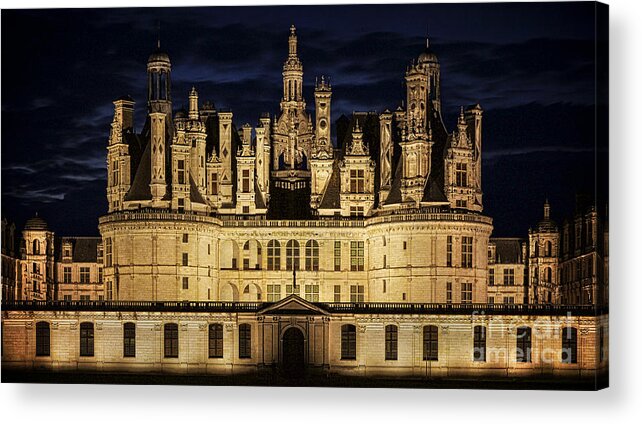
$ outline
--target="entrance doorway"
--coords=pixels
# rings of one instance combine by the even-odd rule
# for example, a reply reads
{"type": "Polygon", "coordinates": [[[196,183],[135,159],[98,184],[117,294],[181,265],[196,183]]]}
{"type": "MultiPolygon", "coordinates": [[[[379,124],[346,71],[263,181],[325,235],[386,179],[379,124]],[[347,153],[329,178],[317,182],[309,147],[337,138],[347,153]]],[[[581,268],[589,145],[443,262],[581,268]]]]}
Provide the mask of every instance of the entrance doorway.
{"type": "Polygon", "coordinates": [[[297,328],[291,327],[283,334],[282,348],[282,364],[283,370],[287,376],[299,376],[303,374],[305,367],[305,343],[303,333],[297,328]]]}

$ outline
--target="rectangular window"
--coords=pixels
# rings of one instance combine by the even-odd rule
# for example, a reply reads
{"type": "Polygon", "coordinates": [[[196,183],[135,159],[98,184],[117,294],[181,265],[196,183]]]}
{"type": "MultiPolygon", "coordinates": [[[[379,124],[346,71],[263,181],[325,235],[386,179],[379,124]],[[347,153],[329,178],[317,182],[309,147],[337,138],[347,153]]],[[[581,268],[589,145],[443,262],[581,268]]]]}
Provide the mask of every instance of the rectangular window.
{"type": "Polygon", "coordinates": [[[189,277],[182,277],[182,289],[184,290],[188,290],[189,288],[189,277]]]}
{"type": "Polygon", "coordinates": [[[514,297],[512,296],[507,296],[509,297],[504,297],[504,304],[514,304],[514,297]]]}
{"type": "Polygon", "coordinates": [[[488,299],[488,303],[490,304],[494,304],[494,297],[489,297],[488,299]]]}
{"type": "Polygon", "coordinates": [[[456,185],[459,187],[467,187],[467,164],[465,163],[457,163],[456,166],[456,185]]]}
{"type": "Polygon", "coordinates": [[[189,256],[188,253],[183,253],[182,256],[182,265],[184,266],[188,266],[188,265],[189,259],[188,261],[189,256]]]}
{"type": "Polygon", "coordinates": [[[98,283],[102,284],[103,282],[103,268],[101,267],[99,268],[98,269],[98,283]]]}
{"type": "Polygon", "coordinates": [[[63,270],[63,283],[71,283],[72,281],[72,268],[70,267],[64,267],[63,270]]]}
{"type": "Polygon", "coordinates": [[[364,286],[362,285],[351,285],[350,288],[350,302],[356,303],[359,302],[364,302],[364,286]]]}
{"type": "Polygon", "coordinates": [[[495,276],[494,269],[489,269],[488,272],[488,282],[489,286],[494,286],[495,280],[495,276]]]}
{"type": "Polygon", "coordinates": [[[423,332],[423,361],[438,361],[438,327],[433,325],[429,325],[424,327],[423,332]]]}
{"type": "Polygon", "coordinates": [[[472,283],[461,283],[461,303],[472,303],[472,283]]]}
{"type": "Polygon", "coordinates": [[[387,325],[385,328],[385,360],[397,360],[398,356],[398,335],[397,326],[393,325],[387,325]]]}
{"type": "Polygon", "coordinates": [[[319,300],[319,285],[305,285],[305,300],[306,300],[310,302],[318,302],[319,300]]]}
{"type": "Polygon", "coordinates": [[[178,349],[178,325],[174,323],[168,323],[164,325],[164,358],[177,358],[179,350],[178,349]]]}
{"type": "Polygon", "coordinates": [[[109,237],[105,239],[105,266],[110,267],[112,266],[112,239],[109,237]]]}
{"type": "Polygon", "coordinates": [[[65,295],[64,294],[63,299],[65,302],[69,302],[72,301],[72,295],[65,295]]]}
{"type": "Polygon", "coordinates": [[[106,294],[107,300],[112,300],[113,298],[113,284],[111,281],[107,281],[109,282],[106,282],[106,294]]]}
{"type": "Polygon", "coordinates": [[[183,160],[178,160],[177,163],[177,172],[178,184],[185,184],[185,161],[183,160]]]}
{"type": "Polygon", "coordinates": [[[473,357],[474,361],[479,362],[486,362],[486,330],[484,326],[478,326],[480,325],[474,327],[474,336],[473,357]]]}
{"type": "Polygon", "coordinates": [[[364,241],[351,241],[351,248],[350,252],[351,264],[351,271],[364,271],[364,241]]]}
{"type": "Polygon", "coordinates": [[[208,353],[209,358],[223,358],[223,324],[210,324],[209,328],[208,353]]]}
{"type": "Polygon", "coordinates": [[[562,334],[562,363],[570,363],[572,364],[577,363],[577,329],[572,327],[564,327],[562,334]]]}
{"type": "Polygon", "coordinates": [[[80,324],[80,356],[94,356],[94,328],[93,323],[89,323],[85,322],[80,324]]]}
{"type": "Polygon", "coordinates": [[[386,280],[383,280],[383,284],[382,289],[383,293],[386,293],[387,291],[387,284],[386,280]]]}
{"type": "Polygon", "coordinates": [[[239,327],[239,358],[243,359],[244,358],[251,358],[251,326],[248,324],[241,324],[239,327]]]}
{"type": "Polygon", "coordinates": [[[242,192],[247,193],[251,192],[250,191],[250,171],[246,169],[242,171],[242,192]]]}
{"type": "Polygon", "coordinates": [[[217,173],[212,173],[211,176],[211,194],[214,195],[218,195],[218,182],[217,173]]]}
{"type": "Polygon", "coordinates": [[[350,170],[350,193],[365,193],[365,174],[364,170],[350,170]]]}
{"type": "Polygon", "coordinates": [[[80,295],[79,298],[80,301],[89,301],[91,300],[90,295],[80,295]]]}
{"type": "Polygon", "coordinates": [[[270,302],[276,302],[281,299],[281,285],[279,284],[268,284],[267,287],[267,301],[270,302]]]}
{"type": "Polygon", "coordinates": [[[340,271],[341,269],[341,242],[339,241],[335,241],[334,244],[334,270],[336,271],[340,271]]]}
{"type": "Polygon", "coordinates": [[[250,207],[248,206],[243,206],[242,209],[242,213],[245,214],[249,214],[250,212],[250,207]]]}
{"type": "Polygon", "coordinates": [[[184,243],[188,243],[189,239],[189,235],[188,233],[184,233],[182,236],[182,242],[184,243]]]}
{"type": "Polygon", "coordinates": [[[272,240],[268,243],[267,252],[267,262],[268,270],[280,270],[280,244],[277,240],[272,240]]]}
{"type": "Polygon", "coordinates": [[[363,217],[364,215],[364,208],[361,206],[350,206],[350,217],[363,217]]]}
{"type": "Polygon", "coordinates": [[[286,284],[286,296],[291,296],[289,295],[296,294],[298,297],[300,294],[300,285],[297,285],[295,288],[292,284],[288,284],[287,286],[286,284]]]}
{"type": "Polygon", "coordinates": [[[508,269],[504,269],[503,274],[504,285],[508,285],[513,286],[515,283],[515,270],[512,268],[506,268],[508,269]]]}
{"type": "Polygon", "coordinates": [[[112,186],[115,186],[119,184],[119,168],[118,161],[113,159],[112,164],[112,186]]]}
{"type": "Polygon", "coordinates": [[[453,249],[452,236],[447,236],[446,255],[446,266],[448,267],[452,267],[452,259],[453,249]]]}
{"type": "Polygon", "coordinates": [[[36,325],[36,356],[50,356],[50,328],[49,323],[45,322],[38,322],[36,325]]]}
{"type": "Polygon", "coordinates": [[[520,327],[517,329],[516,352],[516,362],[523,363],[531,363],[531,347],[532,343],[531,338],[531,327],[520,327]]]}
{"type": "Polygon", "coordinates": [[[88,267],[80,267],[80,283],[82,284],[86,284],[90,283],[90,268],[88,267]]]}
{"type": "Polygon", "coordinates": [[[462,251],[461,253],[462,257],[461,266],[464,268],[472,268],[473,264],[473,237],[463,236],[462,239],[462,251]]]}
{"type": "Polygon", "coordinates": [[[136,328],[135,323],[125,323],[123,328],[124,332],[123,341],[123,353],[124,357],[135,357],[135,344],[136,328]]]}
{"type": "Polygon", "coordinates": [[[341,302],[341,286],[339,285],[334,285],[334,302],[341,302]]]}
{"type": "Polygon", "coordinates": [[[446,285],[446,303],[452,303],[452,284],[451,282],[447,282],[446,285]]]}
{"type": "Polygon", "coordinates": [[[351,324],[344,324],[341,328],[341,360],[352,360],[356,359],[356,327],[351,324]]]}

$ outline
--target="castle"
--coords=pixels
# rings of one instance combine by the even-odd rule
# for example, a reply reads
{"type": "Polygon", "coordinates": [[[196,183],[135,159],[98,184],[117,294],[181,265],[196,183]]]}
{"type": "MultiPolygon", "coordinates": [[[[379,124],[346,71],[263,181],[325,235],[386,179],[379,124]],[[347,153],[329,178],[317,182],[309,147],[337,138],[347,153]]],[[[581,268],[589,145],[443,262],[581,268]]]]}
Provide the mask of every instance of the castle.
{"type": "Polygon", "coordinates": [[[327,77],[316,78],[313,114],[307,108],[303,93],[303,66],[299,58],[296,28],[291,26],[283,71],[283,92],[278,115],[262,114],[257,125],[235,126],[232,111],[217,110],[210,101],[201,104],[195,87],[188,93],[188,109],[173,109],[170,56],[159,48],[150,55],[147,64],[147,116],[141,131],[135,131],[133,98],[126,96],[116,99],[107,149],[107,213],[99,221],[100,238],[55,238],[41,217],[27,221],[13,285],[3,283],[3,333],[3,365],[29,368],[169,371],[209,373],[250,372],[277,364],[289,369],[311,368],[356,375],[425,376],[430,363],[430,376],[558,374],[577,377],[594,376],[607,368],[608,228],[593,207],[582,211],[560,231],[545,202],[542,220],[522,239],[491,239],[492,219],[484,215],[481,177],[483,109],[477,104],[461,108],[455,130],[448,132],[441,117],[440,62],[428,43],[405,71],[406,107],[380,113],[356,113],[336,124],[336,145],[331,134],[332,87],[327,77]],[[488,354],[495,348],[504,354],[488,354]]]}

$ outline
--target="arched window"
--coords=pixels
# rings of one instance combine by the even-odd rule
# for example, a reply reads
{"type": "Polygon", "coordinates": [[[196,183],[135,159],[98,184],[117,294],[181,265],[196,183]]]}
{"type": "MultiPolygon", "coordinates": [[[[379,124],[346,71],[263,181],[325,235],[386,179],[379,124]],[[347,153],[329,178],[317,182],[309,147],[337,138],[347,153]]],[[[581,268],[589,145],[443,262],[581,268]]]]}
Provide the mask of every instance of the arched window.
{"type": "Polygon", "coordinates": [[[80,356],[94,356],[94,328],[93,323],[85,322],[80,324],[80,356]]]}
{"type": "Polygon", "coordinates": [[[310,240],[306,242],[305,251],[305,269],[308,271],[319,271],[319,243],[315,240],[310,240]]]}
{"type": "Polygon", "coordinates": [[[545,282],[550,283],[552,282],[552,269],[549,267],[548,266],[545,270],[544,277],[545,282]]]}
{"type": "Polygon", "coordinates": [[[50,356],[50,327],[48,322],[37,322],[36,325],[36,356],[50,356]]]}
{"type": "Polygon", "coordinates": [[[281,258],[281,249],[280,242],[276,240],[270,240],[268,243],[267,251],[268,259],[267,257],[268,262],[267,267],[268,265],[268,270],[280,270],[281,258]]]}
{"type": "Polygon", "coordinates": [[[352,360],[356,359],[356,327],[351,324],[345,324],[341,326],[341,360],[352,360]]]}
{"type": "Polygon", "coordinates": [[[289,240],[286,245],[286,270],[290,271],[294,269],[299,270],[300,252],[300,247],[298,241],[294,240],[289,240]]]}
{"type": "Polygon", "coordinates": [[[209,353],[209,358],[223,358],[223,324],[210,324],[209,329],[209,343],[208,347],[209,353]]]}
{"type": "Polygon", "coordinates": [[[473,357],[474,361],[485,362],[486,360],[486,330],[484,326],[479,325],[474,327],[474,336],[473,357]]]}
{"type": "Polygon", "coordinates": [[[545,256],[549,257],[552,256],[552,242],[550,241],[546,241],[545,244],[545,256]]]}
{"type": "Polygon", "coordinates": [[[534,256],[537,257],[539,256],[539,242],[536,240],[534,243],[534,256]]]}
{"type": "Polygon", "coordinates": [[[423,327],[423,360],[428,361],[438,361],[438,327],[434,325],[429,325],[423,327]]]}
{"type": "Polygon", "coordinates": [[[135,323],[129,322],[124,324],[123,347],[123,357],[135,357],[136,347],[135,349],[136,329],[135,323]]]}
{"type": "Polygon", "coordinates": [[[577,363],[577,329],[573,327],[564,327],[562,333],[562,363],[577,363]]]}
{"type": "Polygon", "coordinates": [[[174,323],[168,323],[164,325],[164,357],[169,358],[177,358],[179,350],[178,347],[178,325],[174,323]]]}
{"type": "Polygon", "coordinates": [[[251,328],[250,324],[240,324],[239,327],[239,358],[251,358],[251,328]]]}
{"type": "Polygon", "coordinates": [[[516,362],[525,363],[531,363],[532,337],[531,327],[522,326],[523,327],[518,327],[516,337],[516,362]]]}
{"type": "Polygon", "coordinates": [[[32,250],[33,254],[37,255],[40,254],[40,245],[38,240],[33,240],[32,250]]]}
{"type": "Polygon", "coordinates": [[[397,360],[398,354],[398,335],[397,326],[393,325],[387,325],[385,328],[385,360],[397,360]]]}

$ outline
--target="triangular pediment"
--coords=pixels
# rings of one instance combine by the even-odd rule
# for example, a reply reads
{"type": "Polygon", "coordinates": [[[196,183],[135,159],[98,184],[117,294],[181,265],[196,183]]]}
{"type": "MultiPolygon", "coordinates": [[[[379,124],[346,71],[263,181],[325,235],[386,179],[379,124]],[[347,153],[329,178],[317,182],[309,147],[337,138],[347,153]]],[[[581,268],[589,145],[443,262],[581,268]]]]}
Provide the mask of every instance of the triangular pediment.
{"type": "Polygon", "coordinates": [[[293,294],[271,305],[259,312],[260,314],[281,315],[328,315],[327,311],[309,302],[294,294],[293,294]]]}

